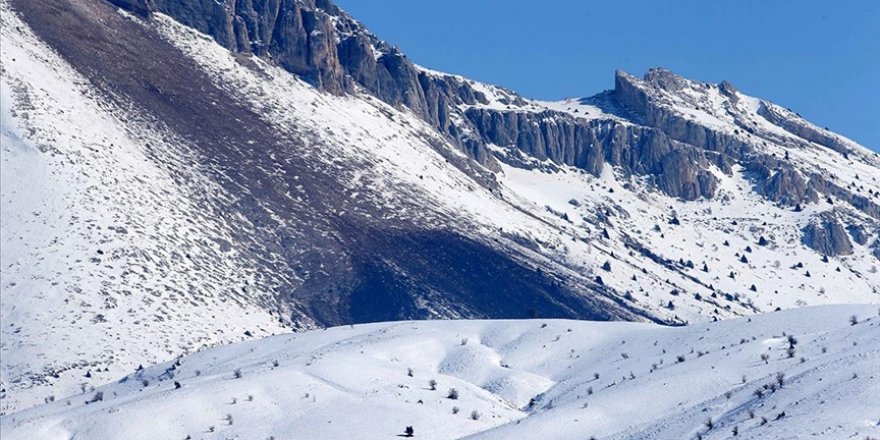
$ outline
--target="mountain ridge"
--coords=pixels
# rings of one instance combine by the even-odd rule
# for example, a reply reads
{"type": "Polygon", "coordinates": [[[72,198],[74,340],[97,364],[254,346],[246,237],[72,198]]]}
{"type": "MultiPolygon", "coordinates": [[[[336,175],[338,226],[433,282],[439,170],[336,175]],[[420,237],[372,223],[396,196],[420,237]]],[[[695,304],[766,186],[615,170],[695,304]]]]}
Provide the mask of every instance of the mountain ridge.
{"type": "MultiPolygon", "coordinates": [[[[214,37],[221,45],[235,51],[270,56],[286,69],[311,81],[318,87],[333,93],[352,91],[351,80],[387,103],[404,105],[451,138],[477,162],[493,168],[493,159],[485,147],[489,136],[474,139],[462,134],[470,130],[450,122],[451,105],[472,105],[487,98],[466,83],[446,84],[447,75],[425,75],[397,49],[378,39],[342,10],[327,1],[300,1],[234,2],[228,3],[200,2],[201,13],[189,10],[176,1],[149,0],[141,4],[151,12],[162,12],[214,37]],[[221,24],[199,21],[195,17],[210,17],[225,14],[221,24]],[[290,26],[278,25],[282,17],[306,17],[290,26]],[[336,45],[326,39],[332,32],[336,45]],[[309,38],[323,35],[316,44],[309,38]]],[[[739,150],[744,148],[741,140],[718,133],[689,133],[688,123],[656,109],[648,112],[650,99],[632,97],[640,93],[632,75],[619,71],[615,75],[615,93],[625,105],[632,98],[631,107],[641,111],[649,126],[655,126],[672,139],[701,147],[705,150],[739,150]]],[[[798,122],[779,108],[761,102],[760,113],[798,133],[842,153],[852,151],[856,144],[798,122]]],[[[712,196],[711,176],[703,170],[698,178],[684,184],[674,181],[660,187],[672,195],[692,200],[698,196],[712,196]],[[690,185],[696,188],[681,188],[690,185]]],[[[645,82],[661,89],[671,89],[687,85],[688,81],[664,69],[651,69],[645,76],[645,82]]],[[[594,174],[600,172],[602,152],[588,152],[580,165],[594,174]]],[[[880,209],[874,201],[859,198],[856,204],[876,218],[880,216],[880,209]]],[[[735,97],[736,90],[728,83],[722,81],[720,89],[735,97]]],[[[523,98],[509,92],[506,99],[516,106],[523,98]]],[[[668,159],[680,168],[688,165],[680,159],[668,159]]],[[[749,165],[755,168],[770,168],[773,164],[758,163],[749,165]]],[[[833,184],[823,180],[815,184],[833,188],[833,184]]],[[[469,118],[476,125],[480,116],[469,118]]]]}

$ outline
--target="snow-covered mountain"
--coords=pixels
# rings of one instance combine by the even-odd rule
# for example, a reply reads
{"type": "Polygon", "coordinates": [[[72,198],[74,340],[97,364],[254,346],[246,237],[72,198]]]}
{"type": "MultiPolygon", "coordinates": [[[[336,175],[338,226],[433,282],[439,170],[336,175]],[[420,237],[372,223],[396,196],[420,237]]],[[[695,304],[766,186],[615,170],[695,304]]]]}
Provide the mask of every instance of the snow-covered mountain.
{"type": "Polygon", "coordinates": [[[705,84],[654,68],[642,78],[617,71],[614,89],[588,98],[549,102],[528,99],[508,90],[418,66],[328,1],[2,0],[2,126],[0,216],[2,351],[2,411],[9,412],[119,378],[141,364],[153,364],[214,345],[321,326],[407,319],[452,318],[553,318],[698,323],[808,305],[879,302],[880,156],[839,135],[815,126],[778,105],[743,94],[728,83],[705,84]]]}
{"type": "Polygon", "coordinates": [[[357,325],[283,335],[210,349],[125,375],[117,382],[89,390],[1,419],[4,439],[185,439],[396,438],[412,426],[414,438],[541,439],[727,439],[876,438],[880,433],[880,407],[876,398],[880,389],[880,321],[876,309],[856,306],[819,306],[685,327],[664,327],[654,324],[589,322],[565,320],[417,321],[357,325]]]}

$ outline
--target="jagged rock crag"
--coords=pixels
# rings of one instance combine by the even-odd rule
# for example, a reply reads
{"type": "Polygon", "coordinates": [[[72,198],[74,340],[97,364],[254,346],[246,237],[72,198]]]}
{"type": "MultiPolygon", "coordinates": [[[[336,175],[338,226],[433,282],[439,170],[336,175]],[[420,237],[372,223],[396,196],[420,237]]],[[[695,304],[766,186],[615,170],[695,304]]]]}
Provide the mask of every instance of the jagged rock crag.
{"type": "Polygon", "coordinates": [[[824,255],[829,256],[848,255],[853,252],[853,247],[845,228],[832,213],[824,213],[804,228],[803,242],[811,248],[824,255]]]}
{"type": "MultiPolygon", "coordinates": [[[[520,149],[533,157],[578,167],[598,176],[605,161],[627,173],[650,176],[662,192],[687,200],[715,197],[718,182],[710,169],[711,165],[726,173],[737,163],[753,173],[756,185],[769,200],[791,206],[817,201],[817,193],[829,193],[849,201],[858,209],[878,219],[880,209],[875,201],[844,191],[820,174],[802,176],[790,170],[785,161],[763,153],[756,146],[766,137],[745,121],[735,121],[751,139],[717,130],[673,112],[660,97],[694,87],[693,83],[663,69],[651,69],[642,80],[624,72],[616,72],[614,91],[605,95],[605,109],[638,121],[637,127],[614,120],[591,121],[558,111],[531,112],[522,110],[523,99],[511,92],[500,102],[506,109],[489,107],[487,97],[463,78],[430,72],[415,66],[402,52],[371,34],[346,13],[327,0],[261,0],[216,2],[212,0],[113,0],[119,5],[140,12],[147,10],[164,13],[207,34],[228,49],[267,57],[330,93],[348,93],[360,88],[391,104],[405,106],[447,136],[476,162],[495,170],[497,157],[485,147],[489,143],[520,149]]],[[[799,137],[847,154],[853,150],[837,138],[796,121],[786,112],[762,103],[759,111],[768,121],[799,137]]],[[[735,104],[738,91],[728,82],[718,85],[720,93],[735,104]]]]}

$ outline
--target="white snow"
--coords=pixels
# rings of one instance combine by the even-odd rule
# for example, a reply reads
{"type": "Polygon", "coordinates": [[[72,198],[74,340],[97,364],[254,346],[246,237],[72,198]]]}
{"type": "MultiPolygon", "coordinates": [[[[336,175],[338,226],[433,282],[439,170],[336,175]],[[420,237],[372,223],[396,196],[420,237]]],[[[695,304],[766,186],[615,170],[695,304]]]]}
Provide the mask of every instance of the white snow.
{"type": "Polygon", "coordinates": [[[5,439],[111,439],[200,438],[205,439],[392,438],[412,426],[418,439],[474,438],[478,439],[513,438],[692,439],[700,432],[708,439],[730,438],[735,426],[743,438],[861,438],[880,435],[880,404],[876,398],[880,389],[880,320],[876,306],[822,306],[686,327],[556,320],[396,322],[342,327],[270,337],[206,350],[138,372],[133,372],[113,383],[0,419],[5,439]],[[782,388],[767,389],[780,373],[784,374],[782,388]],[[796,339],[793,355],[788,355],[788,335],[796,339]],[[451,387],[460,392],[457,400],[446,398],[451,387]],[[437,390],[430,390],[429,380],[437,381],[437,390]],[[104,400],[88,403],[100,392],[104,400]],[[479,412],[479,420],[469,418],[473,410],[479,412]],[[858,318],[855,326],[848,321],[853,314],[858,318]],[[711,431],[704,423],[711,418],[711,431]]]}
{"type": "Polygon", "coordinates": [[[281,331],[274,317],[256,304],[236,301],[225,292],[256,276],[234,251],[223,253],[217,241],[229,237],[228,227],[194,204],[201,193],[224,194],[196,175],[187,176],[196,191],[176,179],[175,168],[152,159],[172,155],[185,163],[188,153],[166,135],[117,116],[125,113],[100,100],[81,77],[42,44],[4,3],[2,18],[2,108],[0,112],[0,172],[0,315],[3,319],[0,379],[4,390],[1,413],[37,403],[52,393],[68,392],[80,386],[101,383],[141,363],[156,363],[202,346],[241,340],[245,329],[259,336],[281,331]],[[148,156],[147,145],[152,145],[152,157],[148,156]]]}
{"type": "Polygon", "coordinates": [[[812,205],[800,213],[770,205],[755,194],[739,170],[729,177],[720,172],[721,185],[718,200],[685,202],[648,190],[636,180],[619,180],[609,165],[598,179],[577,169],[563,167],[554,173],[503,166],[500,182],[522,199],[515,202],[530,207],[550,223],[560,218],[543,207],[548,207],[569,217],[564,230],[569,237],[591,238],[591,246],[580,246],[575,242],[560,243],[569,262],[587,269],[600,267],[606,260],[611,262],[612,272],[595,271],[605,282],[623,292],[631,292],[643,308],[662,314],[669,301],[675,302],[674,314],[688,320],[728,316],[727,306],[736,314],[752,313],[743,307],[748,304],[760,311],[809,305],[841,303],[877,303],[880,278],[876,274],[877,264],[869,249],[856,243],[854,255],[834,258],[826,264],[800,241],[801,229],[820,208],[812,205]],[[644,244],[653,243],[651,249],[680,268],[679,261],[693,261],[694,268],[684,268],[684,276],[637,253],[633,254],[619,239],[623,233],[644,244]],[[611,213],[605,224],[611,238],[601,238],[602,223],[595,221],[597,211],[611,213]],[[680,292],[699,292],[703,301],[671,294],[673,290],[680,292]],[[761,235],[772,243],[767,246],[758,246],[761,235]],[[726,300],[725,293],[739,297],[737,301],[726,300]],[[741,255],[746,255],[748,263],[740,263],[741,255]],[[682,225],[670,224],[674,216],[682,225]],[[791,269],[801,262],[804,268],[791,269]],[[701,270],[705,263],[709,271],[701,270]]]}
{"type": "MultiPolygon", "coordinates": [[[[102,383],[140,364],[158,363],[198,348],[242,339],[245,329],[259,336],[281,332],[275,318],[254,302],[268,294],[257,288],[246,296],[229,296],[246,285],[260,286],[261,276],[244,252],[220,250],[234,226],[201,209],[203,197],[230,197],[190,167],[186,146],[103,101],[83,78],[34,37],[3,1],[0,174],[2,178],[0,232],[3,339],[2,385],[6,390],[2,411],[11,412],[43,400],[52,392],[57,396],[102,383]]],[[[368,95],[332,96],[321,92],[278,67],[255,57],[247,67],[209,38],[158,14],[150,23],[215,79],[279,130],[303,138],[303,152],[332,164],[348,187],[347,197],[375,197],[393,213],[438,228],[449,228],[542,261],[550,260],[577,284],[599,277],[623,296],[618,299],[659,318],[694,323],[808,305],[880,302],[878,263],[866,246],[855,245],[855,254],[823,262],[800,242],[800,230],[812,215],[832,207],[817,203],[798,213],[772,205],[760,198],[738,168],[730,176],[715,170],[722,183],[719,198],[687,203],[662,195],[642,179],[620,177],[610,165],[598,178],[569,167],[545,163],[547,172],[506,166],[497,174],[502,196],[489,192],[443,157],[463,154],[414,114],[388,105],[368,95]],[[623,245],[624,235],[645,244],[672,266],[691,261],[695,268],[669,267],[623,245]],[[411,200],[420,200],[425,209],[411,213],[411,200]],[[762,235],[773,243],[765,248],[756,244],[762,235]],[[508,236],[532,243],[534,251],[508,236]],[[599,269],[608,260],[611,272],[599,269]],[[669,224],[674,216],[682,226],[669,224]]],[[[542,370],[521,370],[511,377],[495,352],[473,343],[448,354],[446,345],[430,341],[409,353],[426,353],[424,368],[466,388],[485,415],[479,422],[447,428],[461,436],[523,417],[523,401],[560,383],[561,377],[542,370]],[[467,359],[495,359],[499,365],[467,359]]],[[[815,146],[789,151],[797,165],[835,175],[878,192],[876,159],[866,153],[848,160],[815,146]]],[[[701,103],[699,111],[675,102],[702,122],[733,133],[732,117],[743,114],[774,127],[757,114],[758,102],[743,95],[736,109],[713,87],[687,96],[701,103]]],[[[571,99],[558,102],[523,101],[511,110],[540,112],[552,110],[590,119],[615,119],[586,101],[571,99]]],[[[292,417],[328,417],[334,404],[350,401],[346,389],[365,390],[358,382],[330,392],[327,383],[298,371],[285,381],[338,394],[321,409],[292,417]]],[[[492,109],[507,109],[516,94],[457,76],[485,94],[492,109]]],[[[226,407],[219,406],[193,419],[192,423],[221,425],[217,419],[226,407]]],[[[266,392],[285,405],[299,398],[271,394],[281,392],[270,387],[266,392]]],[[[411,416],[434,421],[434,413],[413,411],[411,416]]],[[[476,327],[468,337],[472,341],[482,339],[484,330],[476,327]]],[[[782,146],[770,143],[767,151],[785,154],[782,146]]],[[[142,417],[159,417],[168,405],[142,417]]],[[[402,430],[402,415],[389,429],[402,430]]],[[[343,411],[361,416],[351,405],[343,411]]],[[[504,155],[505,145],[492,150],[504,155]]],[[[283,213],[273,213],[283,223],[283,213]]]]}

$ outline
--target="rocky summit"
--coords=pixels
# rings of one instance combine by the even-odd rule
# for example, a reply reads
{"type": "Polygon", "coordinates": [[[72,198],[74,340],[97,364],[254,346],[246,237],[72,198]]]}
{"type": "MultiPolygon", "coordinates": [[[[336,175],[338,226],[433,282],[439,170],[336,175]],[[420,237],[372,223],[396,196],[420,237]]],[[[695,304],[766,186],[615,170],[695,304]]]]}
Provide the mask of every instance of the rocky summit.
{"type": "Polygon", "coordinates": [[[706,84],[657,67],[640,76],[613,71],[614,87],[589,97],[542,102],[506,89],[420,66],[327,0],[0,0],[2,7],[2,291],[2,411],[7,413],[45,401],[51,392],[65,394],[116,379],[137,368],[223,343],[327,326],[408,319],[491,318],[554,318],[637,321],[683,325],[810,305],[880,302],[880,155],[781,106],[746,94],[730,83],[706,84]]]}

